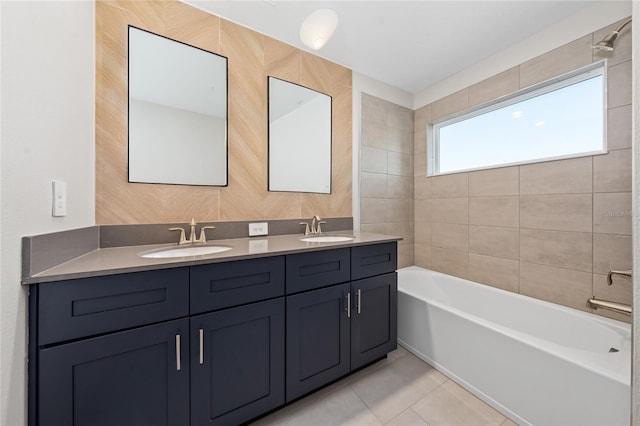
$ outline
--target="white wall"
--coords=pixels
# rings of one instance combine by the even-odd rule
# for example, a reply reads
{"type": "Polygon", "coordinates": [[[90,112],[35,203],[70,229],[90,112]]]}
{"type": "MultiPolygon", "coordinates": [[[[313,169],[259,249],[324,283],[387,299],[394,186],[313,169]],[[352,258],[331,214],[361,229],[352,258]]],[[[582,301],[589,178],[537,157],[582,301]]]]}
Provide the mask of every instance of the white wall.
{"type": "Polygon", "coordinates": [[[25,236],[93,225],[95,221],[94,160],[94,67],[95,23],[93,2],[70,1],[54,2],[46,1],[18,2],[0,1],[1,39],[0,193],[0,426],[18,426],[26,424],[26,288],[20,285],[21,263],[21,237],[25,236]],[[51,182],[53,178],[65,181],[68,186],[68,215],[57,219],[51,216],[51,182]]]}

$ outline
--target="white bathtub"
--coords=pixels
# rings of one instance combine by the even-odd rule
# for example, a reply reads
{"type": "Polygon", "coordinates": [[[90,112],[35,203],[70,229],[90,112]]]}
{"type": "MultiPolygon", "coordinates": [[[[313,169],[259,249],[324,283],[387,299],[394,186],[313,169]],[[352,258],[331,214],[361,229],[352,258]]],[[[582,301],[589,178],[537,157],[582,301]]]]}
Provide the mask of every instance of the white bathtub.
{"type": "Polygon", "coordinates": [[[398,270],[398,340],[400,344],[521,425],[630,425],[631,336],[630,325],[425,269],[413,266],[398,270]],[[619,352],[608,352],[613,347],[619,352]]]}

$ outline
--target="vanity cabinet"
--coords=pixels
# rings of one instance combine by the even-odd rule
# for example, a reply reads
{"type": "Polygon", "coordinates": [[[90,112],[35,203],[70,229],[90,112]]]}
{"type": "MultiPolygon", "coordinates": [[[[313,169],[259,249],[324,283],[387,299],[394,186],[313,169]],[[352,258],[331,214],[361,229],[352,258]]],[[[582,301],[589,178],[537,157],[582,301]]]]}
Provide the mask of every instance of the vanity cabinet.
{"type": "Polygon", "coordinates": [[[177,425],[231,425],[244,423],[275,409],[380,358],[396,347],[396,242],[207,264],[31,285],[29,300],[29,425],[177,425]]]}

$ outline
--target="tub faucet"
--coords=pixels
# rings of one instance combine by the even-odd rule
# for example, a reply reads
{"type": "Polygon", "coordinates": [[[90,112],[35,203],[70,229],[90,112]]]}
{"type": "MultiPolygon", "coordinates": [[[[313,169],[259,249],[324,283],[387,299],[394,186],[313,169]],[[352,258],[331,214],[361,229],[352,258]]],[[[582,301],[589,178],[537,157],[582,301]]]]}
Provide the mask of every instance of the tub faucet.
{"type": "Polygon", "coordinates": [[[612,284],[612,275],[621,275],[629,277],[632,277],[632,270],[610,270],[607,275],[607,282],[610,287],[612,284]]]}
{"type": "Polygon", "coordinates": [[[596,309],[600,308],[605,309],[624,314],[631,315],[632,313],[632,306],[624,304],[605,300],[597,299],[594,297],[588,299],[588,304],[591,308],[596,309]]]}

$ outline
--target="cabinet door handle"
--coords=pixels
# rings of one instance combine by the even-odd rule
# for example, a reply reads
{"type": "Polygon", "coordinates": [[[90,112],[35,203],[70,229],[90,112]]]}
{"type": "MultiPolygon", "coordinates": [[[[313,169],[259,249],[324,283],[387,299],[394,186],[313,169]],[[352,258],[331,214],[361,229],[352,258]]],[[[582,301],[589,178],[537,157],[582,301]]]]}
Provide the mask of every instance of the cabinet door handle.
{"type": "Polygon", "coordinates": [[[179,371],[181,370],[181,337],[178,333],[177,335],[175,335],[176,356],[176,370],[179,371]]]}
{"type": "Polygon", "coordinates": [[[203,329],[199,329],[199,364],[203,364],[204,360],[204,346],[203,348],[204,340],[204,333],[203,329]]]}
{"type": "Polygon", "coordinates": [[[347,296],[346,309],[345,309],[347,312],[347,317],[350,318],[351,314],[351,296],[350,298],[351,293],[349,292],[348,291],[346,298],[347,296]]]}
{"type": "Polygon", "coordinates": [[[358,289],[357,292],[357,313],[360,314],[361,312],[361,289],[358,289]]]}

